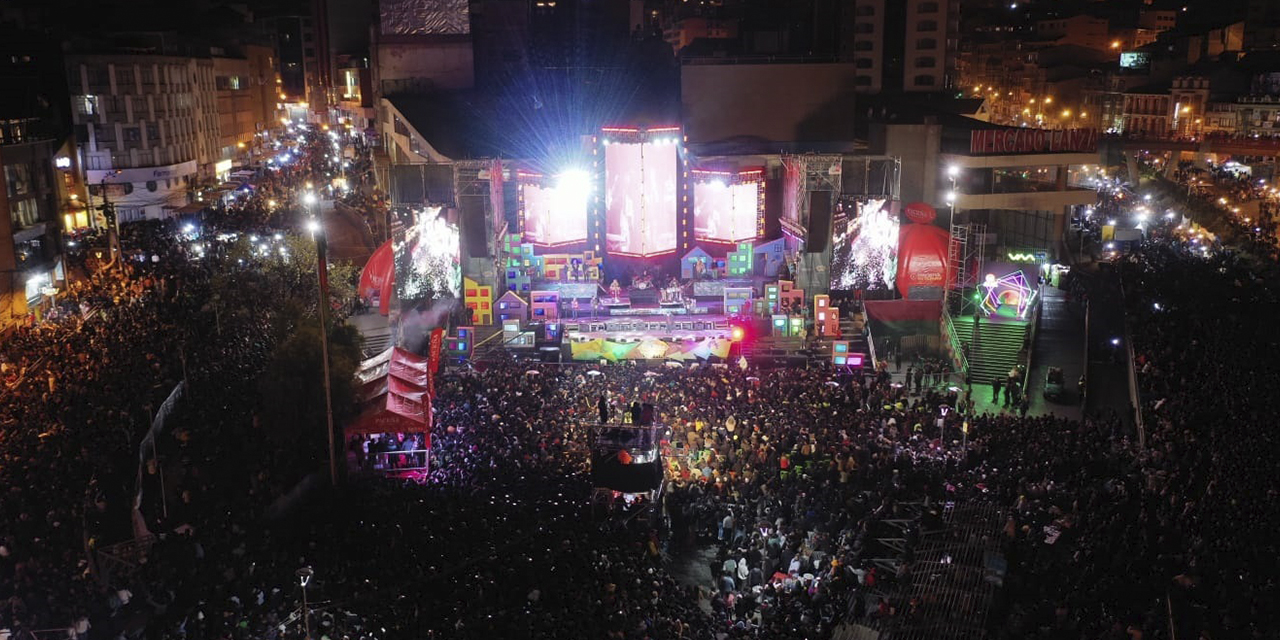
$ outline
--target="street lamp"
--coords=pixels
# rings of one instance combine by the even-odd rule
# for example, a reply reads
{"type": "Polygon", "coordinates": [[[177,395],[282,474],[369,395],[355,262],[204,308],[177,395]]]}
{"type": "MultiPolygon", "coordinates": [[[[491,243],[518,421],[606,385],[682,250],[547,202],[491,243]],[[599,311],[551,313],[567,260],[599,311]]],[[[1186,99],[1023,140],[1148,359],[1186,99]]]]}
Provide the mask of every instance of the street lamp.
{"type": "MultiPolygon", "coordinates": [[[[330,475],[333,486],[338,485],[338,466],[335,447],[335,441],[327,331],[328,321],[329,290],[327,268],[327,244],[323,225],[314,215],[314,210],[305,225],[309,233],[316,243],[316,268],[318,287],[318,313],[320,325],[320,337],[322,352],[322,381],[325,397],[325,405],[330,475]]],[[[314,193],[309,192],[302,196],[310,211],[317,200],[314,193]]]]}
{"type": "Polygon", "coordinates": [[[311,636],[309,622],[309,606],[307,600],[307,587],[315,572],[309,567],[303,567],[294,572],[299,581],[302,591],[302,596],[303,604],[302,615],[304,626],[305,639],[310,640],[311,636]]]}

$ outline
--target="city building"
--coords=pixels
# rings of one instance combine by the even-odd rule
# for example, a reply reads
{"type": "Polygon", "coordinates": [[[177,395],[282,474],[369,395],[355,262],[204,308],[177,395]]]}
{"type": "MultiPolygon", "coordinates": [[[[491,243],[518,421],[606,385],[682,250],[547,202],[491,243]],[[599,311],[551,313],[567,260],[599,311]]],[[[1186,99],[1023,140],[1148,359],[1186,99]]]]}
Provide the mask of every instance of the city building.
{"type": "Polygon", "coordinates": [[[867,125],[867,153],[900,158],[901,166],[900,198],[902,202],[928,202],[955,220],[984,224],[988,235],[982,239],[989,252],[1032,249],[1058,255],[1071,208],[1096,202],[1096,192],[1082,183],[1085,167],[1099,164],[1098,132],[1082,129],[1055,130],[996,126],[953,113],[950,103],[904,102],[886,98],[873,109],[874,116],[867,125]]]}
{"type": "Polygon", "coordinates": [[[249,164],[259,153],[263,136],[278,120],[276,106],[278,102],[274,53],[271,47],[256,45],[241,46],[241,56],[216,56],[212,58],[213,63],[219,128],[218,160],[236,159],[243,164],[249,164]]]}
{"type": "Polygon", "coordinates": [[[317,36],[314,19],[305,15],[286,15],[269,18],[267,22],[273,27],[279,61],[279,76],[278,95],[281,102],[285,104],[290,118],[308,120],[316,119],[312,115],[319,106],[325,103],[326,86],[322,84],[321,62],[323,52],[318,49],[317,36]]]}
{"type": "Polygon", "coordinates": [[[677,54],[687,46],[700,39],[713,39],[717,40],[734,39],[738,37],[738,21],[734,19],[726,19],[695,16],[682,19],[673,23],[664,29],[664,40],[669,43],[677,54]]]}
{"type": "Polygon", "coordinates": [[[854,17],[849,28],[853,32],[844,34],[841,58],[852,60],[857,70],[856,87],[860,93],[899,92],[935,92],[953,89],[957,86],[956,71],[959,31],[959,0],[856,0],[854,7],[854,17]]]}
{"type": "Polygon", "coordinates": [[[367,57],[344,57],[339,59],[336,65],[336,75],[337,79],[336,96],[337,103],[335,116],[338,123],[360,133],[368,131],[374,126],[376,119],[373,98],[372,76],[367,57]]]}
{"type": "Polygon", "coordinates": [[[108,53],[76,54],[66,56],[66,75],[71,96],[73,122],[92,206],[101,206],[105,191],[120,222],[164,217],[189,202],[189,193],[214,180],[220,142],[214,62],[211,58],[180,55],[147,55],[108,53]]]}
{"type": "Polygon", "coordinates": [[[1273,0],[1249,0],[1245,19],[1242,44],[1246,51],[1275,50],[1280,50],[1280,4],[1273,0]]]}
{"type": "Polygon", "coordinates": [[[1147,85],[1131,89],[1125,93],[1123,113],[1123,133],[1145,137],[1164,137],[1170,130],[1171,101],[1168,86],[1157,86],[1147,85]]]}
{"type": "Polygon", "coordinates": [[[1117,53],[1121,45],[1114,45],[1108,29],[1108,20],[1084,14],[1077,15],[1036,21],[1035,34],[1037,39],[1055,44],[1071,44],[1098,50],[1113,50],[1117,53]]]}
{"type": "Polygon", "coordinates": [[[475,83],[474,54],[469,5],[465,2],[418,3],[411,0],[377,0],[378,20],[374,26],[372,82],[379,96],[401,93],[427,93],[444,90],[462,90],[472,88],[475,83]]]}
{"type": "Polygon", "coordinates": [[[62,230],[87,227],[95,222],[84,207],[82,186],[76,177],[78,165],[66,115],[66,89],[61,80],[61,52],[39,36],[6,30],[0,33],[0,81],[6,89],[0,96],[0,333],[13,325],[38,319],[57,294],[57,288],[65,278],[62,256],[62,230]]]}

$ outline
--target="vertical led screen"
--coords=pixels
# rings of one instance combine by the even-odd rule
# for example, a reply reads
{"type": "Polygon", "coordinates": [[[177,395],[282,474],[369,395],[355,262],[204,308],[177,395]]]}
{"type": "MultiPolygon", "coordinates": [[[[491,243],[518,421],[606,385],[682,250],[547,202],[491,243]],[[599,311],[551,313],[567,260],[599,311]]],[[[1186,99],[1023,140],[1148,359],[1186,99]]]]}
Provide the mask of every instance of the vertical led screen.
{"type": "Polygon", "coordinates": [[[679,147],[674,138],[656,138],[642,143],[614,142],[605,145],[605,170],[606,174],[605,211],[608,253],[625,255],[648,256],[676,250],[679,147]]]}
{"type": "Polygon", "coordinates": [[[395,289],[397,297],[402,301],[432,299],[450,296],[458,297],[461,286],[460,239],[458,227],[448,223],[442,215],[440,207],[430,207],[413,213],[414,219],[402,235],[396,237],[393,246],[395,269],[395,289]]]}
{"type": "Polygon", "coordinates": [[[545,187],[539,184],[529,183],[521,185],[521,202],[525,239],[535,245],[553,246],[584,242],[587,237],[587,222],[589,177],[578,180],[576,176],[561,176],[553,187],[545,187]]]}
{"type": "Polygon", "coordinates": [[[694,210],[694,238],[701,241],[733,243],[756,239],[760,199],[760,182],[739,182],[730,184],[723,179],[695,182],[693,186],[694,210]]]}
{"type": "Polygon", "coordinates": [[[892,201],[884,199],[866,199],[851,207],[843,207],[835,219],[832,262],[832,290],[847,290],[889,291],[894,288],[897,270],[899,235],[899,220],[892,201]]]}

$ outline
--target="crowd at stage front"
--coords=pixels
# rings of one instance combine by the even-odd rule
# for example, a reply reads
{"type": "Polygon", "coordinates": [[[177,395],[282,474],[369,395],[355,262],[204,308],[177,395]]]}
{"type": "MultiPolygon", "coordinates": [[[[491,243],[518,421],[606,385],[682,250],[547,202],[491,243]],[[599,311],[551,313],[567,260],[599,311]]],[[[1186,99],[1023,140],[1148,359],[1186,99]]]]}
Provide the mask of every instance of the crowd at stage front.
{"type": "MultiPolygon", "coordinates": [[[[1012,414],[962,416],[947,389],[915,389],[816,368],[742,369],[735,364],[691,369],[533,365],[512,361],[449,371],[438,379],[431,471],[426,483],[354,480],[336,489],[313,486],[325,462],[269,438],[255,384],[270,351],[270,310],[288,291],[268,291],[215,323],[208,310],[216,259],[190,256],[172,227],[138,226],[128,241],[161,258],[83,285],[69,300],[65,322],[23,330],[0,346],[6,376],[0,428],[0,628],[24,640],[34,631],[62,630],[83,640],[149,637],[197,640],[303,638],[298,568],[314,569],[306,588],[313,637],[335,640],[450,638],[772,639],[829,637],[843,623],[883,630],[972,614],[908,596],[907,583],[929,579],[915,564],[915,546],[938,521],[929,515],[952,504],[990,503],[1000,515],[991,528],[1009,568],[985,621],[994,638],[1168,638],[1171,609],[1180,637],[1265,638],[1277,625],[1276,442],[1264,421],[1276,389],[1275,344],[1263,319],[1280,310],[1270,281],[1257,279],[1229,252],[1206,257],[1176,240],[1150,246],[1123,262],[1148,428],[1145,450],[1121,415],[1090,415],[1083,422],[1012,414]],[[601,394],[613,420],[632,402],[652,403],[667,429],[669,485],[654,530],[592,517],[587,424],[597,421],[601,394]],[[139,466],[139,444],[158,402],[184,377],[188,391],[153,447],[162,463],[139,466]],[[146,560],[89,567],[84,556],[145,531],[151,533],[146,560]],[[908,519],[903,551],[879,544],[889,519],[908,519]],[[902,569],[890,571],[870,559],[887,557],[902,569]]],[[[270,225],[270,213],[258,200],[244,225],[270,225]]]]}

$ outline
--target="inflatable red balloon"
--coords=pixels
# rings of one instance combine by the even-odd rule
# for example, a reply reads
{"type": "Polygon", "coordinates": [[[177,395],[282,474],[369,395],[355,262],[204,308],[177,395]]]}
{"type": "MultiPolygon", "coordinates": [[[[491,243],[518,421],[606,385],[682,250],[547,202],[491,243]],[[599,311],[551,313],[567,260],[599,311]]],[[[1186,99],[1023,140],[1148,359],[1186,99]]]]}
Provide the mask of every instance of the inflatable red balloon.
{"type": "Polygon", "coordinates": [[[910,292],[914,287],[945,288],[947,278],[946,263],[950,236],[949,232],[933,224],[937,214],[935,208],[921,201],[905,206],[905,215],[911,222],[901,226],[896,285],[903,298],[910,298],[910,292]]]}

